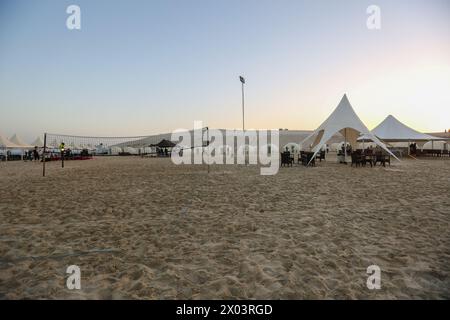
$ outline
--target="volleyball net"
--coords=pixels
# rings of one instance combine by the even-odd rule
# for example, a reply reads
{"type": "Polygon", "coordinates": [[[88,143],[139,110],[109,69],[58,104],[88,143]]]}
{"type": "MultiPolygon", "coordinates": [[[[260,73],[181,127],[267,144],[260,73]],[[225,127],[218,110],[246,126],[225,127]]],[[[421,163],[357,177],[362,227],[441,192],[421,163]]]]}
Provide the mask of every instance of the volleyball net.
{"type": "Polygon", "coordinates": [[[45,133],[42,147],[43,161],[43,174],[45,177],[45,163],[52,161],[62,161],[62,166],[64,166],[64,161],[71,160],[84,160],[91,159],[96,156],[156,156],[169,156],[173,149],[179,150],[196,149],[203,149],[208,145],[208,141],[204,141],[203,137],[207,137],[208,127],[187,131],[192,137],[196,134],[200,134],[202,138],[196,145],[183,143],[177,146],[178,141],[172,141],[172,133],[142,136],[114,137],[106,137],[70,135],[65,134],[45,133]]]}
{"type": "Polygon", "coordinates": [[[46,133],[44,137],[43,158],[43,173],[45,177],[45,162],[60,161],[63,168],[66,160],[87,160],[99,156],[126,156],[159,157],[171,157],[175,164],[187,163],[194,164],[207,164],[209,173],[209,165],[214,163],[255,164],[259,161],[265,165],[268,158],[278,154],[279,146],[279,130],[236,130],[200,128],[192,130],[177,130],[171,133],[143,136],[119,137],[101,137],[46,133]]]}
{"type": "MultiPolygon", "coordinates": [[[[159,143],[164,138],[163,135],[151,136],[118,137],[104,137],[82,136],[67,135],[61,134],[46,133],[44,137],[45,145],[47,152],[60,152],[61,146],[63,145],[65,149],[77,153],[84,151],[94,155],[114,155],[123,152],[128,152],[132,154],[136,153],[140,150],[151,145],[159,143]]],[[[166,136],[170,139],[170,134],[166,136]]]]}
{"type": "MultiPolygon", "coordinates": [[[[44,137],[46,150],[49,151],[55,150],[59,151],[61,145],[63,144],[66,150],[77,152],[84,150],[95,155],[113,155],[122,152],[133,154],[137,154],[151,152],[152,148],[160,147],[161,148],[170,148],[176,145],[179,141],[172,141],[172,133],[142,136],[116,137],[107,137],[85,136],[70,135],[62,134],[46,133],[44,137]]],[[[208,128],[206,127],[200,129],[187,131],[192,137],[198,134],[202,137],[202,141],[197,141],[196,145],[192,144],[181,144],[180,149],[188,149],[207,146],[206,140],[208,128]]]]}

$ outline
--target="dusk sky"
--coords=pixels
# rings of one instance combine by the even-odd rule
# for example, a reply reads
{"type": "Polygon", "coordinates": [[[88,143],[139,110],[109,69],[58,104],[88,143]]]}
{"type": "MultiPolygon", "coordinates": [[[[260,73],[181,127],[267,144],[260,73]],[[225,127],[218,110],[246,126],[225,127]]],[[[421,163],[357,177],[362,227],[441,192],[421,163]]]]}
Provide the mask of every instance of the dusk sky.
{"type": "Polygon", "coordinates": [[[390,114],[406,124],[420,131],[431,132],[450,128],[450,0],[406,1],[357,0],[341,1],[262,0],[106,1],[96,0],[46,1],[0,0],[0,133],[10,137],[14,132],[30,141],[43,132],[85,135],[122,136],[144,135],[171,131],[177,128],[192,128],[194,120],[202,120],[206,126],[220,128],[239,128],[242,124],[240,74],[246,78],[246,128],[262,128],[315,129],[331,113],[345,92],[361,120],[371,129],[390,114]],[[66,26],[66,7],[76,3],[81,9],[81,30],[69,30],[66,26]],[[381,7],[381,30],[369,30],[366,25],[368,6],[373,4],[381,7]]]}

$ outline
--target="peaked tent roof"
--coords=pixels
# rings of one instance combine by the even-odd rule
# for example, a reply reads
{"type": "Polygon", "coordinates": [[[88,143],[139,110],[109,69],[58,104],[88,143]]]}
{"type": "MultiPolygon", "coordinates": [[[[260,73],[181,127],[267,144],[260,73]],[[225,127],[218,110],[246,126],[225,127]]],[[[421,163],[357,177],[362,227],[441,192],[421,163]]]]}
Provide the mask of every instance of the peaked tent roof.
{"type": "Polygon", "coordinates": [[[164,139],[162,140],[157,144],[153,144],[150,146],[156,146],[162,148],[169,148],[174,147],[177,145],[171,141],[164,139]]]}
{"type": "Polygon", "coordinates": [[[15,144],[23,148],[30,148],[35,147],[25,142],[16,134],[14,134],[9,140],[15,144]]]}
{"type": "Polygon", "coordinates": [[[44,143],[41,137],[42,136],[38,136],[31,144],[34,146],[40,147],[44,147],[44,143]]]}
{"type": "MultiPolygon", "coordinates": [[[[377,126],[371,131],[375,135],[380,139],[384,141],[417,141],[442,140],[442,138],[435,137],[430,135],[419,132],[407,126],[391,115],[389,115],[377,126]]],[[[368,137],[364,136],[359,139],[368,139],[368,137]]]]}
{"type": "Polygon", "coordinates": [[[2,135],[0,133],[0,148],[16,149],[20,149],[22,147],[12,142],[8,139],[2,135]]]}
{"type": "Polygon", "coordinates": [[[313,158],[333,135],[339,132],[346,137],[349,142],[354,144],[361,133],[369,137],[375,143],[385,150],[391,155],[398,160],[398,158],[393,155],[381,141],[370,132],[354,111],[345,93],[339,104],[330,116],[310,135],[301,142],[303,142],[314,136],[316,136],[313,149],[314,154],[313,158]]]}

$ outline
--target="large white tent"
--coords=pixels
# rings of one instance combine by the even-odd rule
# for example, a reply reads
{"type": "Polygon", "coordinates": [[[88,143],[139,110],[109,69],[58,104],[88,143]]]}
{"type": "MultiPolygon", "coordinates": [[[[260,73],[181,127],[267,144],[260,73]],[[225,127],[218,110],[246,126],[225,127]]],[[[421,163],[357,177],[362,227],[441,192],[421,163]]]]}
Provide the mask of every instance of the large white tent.
{"type": "Polygon", "coordinates": [[[312,150],[314,153],[313,158],[327,142],[334,135],[339,131],[344,137],[346,142],[348,142],[354,147],[356,146],[357,138],[362,134],[371,139],[376,144],[386,151],[392,156],[398,160],[398,158],[390,151],[387,148],[377,137],[370,132],[354,111],[345,93],[339,104],[333,112],[317,129],[301,142],[301,144],[315,136],[314,142],[312,145],[312,150]]]}
{"type": "Polygon", "coordinates": [[[14,134],[9,140],[22,148],[33,148],[35,147],[31,145],[22,140],[17,134],[14,134]]]}
{"type": "MultiPolygon", "coordinates": [[[[8,160],[8,152],[4,150],[7,150],[21,149],[24,148],[20,146],[11,141],[4,136],[0,134],[0,149],[4,151],[0,151],[1,154],[6,156],[6,160],[8,160]]],[[[22,151],[20,150],[20,154],[22,151]]]]}
{"type": "MultiPolygon", "coordinates": [[[[398,120],[393,116],[389,115],[377,126],[370,132],[381,140],[385,142],[408,142],[442,140],[442,138],[436,137],[426,134],[417,131],[407,126],[398,120]]],[[[359,139],[362,140],[370,140],[370,137],[365,135],[359,139]]]]}
{"type": "Polygon", "coordinates": [[[0,148],[3,149],[19,149],[22,147],[11,141],[4,136],[2,135],[0,135],[0,148]]]}

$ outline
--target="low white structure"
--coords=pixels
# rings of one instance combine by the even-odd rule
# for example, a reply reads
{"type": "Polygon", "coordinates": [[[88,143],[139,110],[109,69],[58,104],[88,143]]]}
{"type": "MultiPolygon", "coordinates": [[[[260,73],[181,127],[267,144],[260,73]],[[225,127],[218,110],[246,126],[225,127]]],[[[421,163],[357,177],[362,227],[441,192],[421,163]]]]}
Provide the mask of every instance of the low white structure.
{"type": "Polygon", "coordinates": [[[449,146],[449,144],[445,141],[429,141],[425,143],[422,148],[424,150],[448,150],[449,146]]]}
{"type": "Polygon", "coordinates": [[[138,150],[138,149],[131,147],[124,147],[123,150],[123,152],[128,153],[132,155],[137,155],[139,153],[138,150]]]}
{"type": "Polygon", "coordinates": [[[156,148],[154,147],[152,147],[148,146],[150,147],[146,147],[140,148],[141,155],[142,154],[151,154],[156,153],[156,148]]]}
{"type": "Polygon", "coordinates": [[[118,154],[122,152],[122,148],[116,146],[112,146],[109,150],[109,154],[112,155],[120,155],[118,154]]]}

